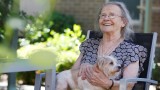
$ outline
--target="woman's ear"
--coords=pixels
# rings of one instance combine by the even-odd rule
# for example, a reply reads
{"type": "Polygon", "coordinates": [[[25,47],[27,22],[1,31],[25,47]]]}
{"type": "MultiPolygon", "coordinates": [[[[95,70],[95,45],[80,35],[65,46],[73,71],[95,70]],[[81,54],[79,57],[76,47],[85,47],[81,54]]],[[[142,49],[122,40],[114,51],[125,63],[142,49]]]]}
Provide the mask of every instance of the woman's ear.
{"type": "Polygon", "coordinates": [[[122,22],[123,21],[122,27],[125,27],[128,22],[129,21],[125,18],[122,18],[122,22]]]}

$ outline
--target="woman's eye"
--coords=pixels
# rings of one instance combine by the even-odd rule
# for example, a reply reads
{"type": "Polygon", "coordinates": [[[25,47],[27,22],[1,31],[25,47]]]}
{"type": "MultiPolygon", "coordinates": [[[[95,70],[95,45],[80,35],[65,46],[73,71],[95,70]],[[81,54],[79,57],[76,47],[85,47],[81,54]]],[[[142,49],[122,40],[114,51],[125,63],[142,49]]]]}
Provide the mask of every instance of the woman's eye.
{"type": "Polygon", "coordinates": [[[115,16],[115,14],[113,13],[108,14],[111,16],[115,16]]]}
{"type": "Polygon", "coordinates": [[[105,16],[105,14],[100,15],[103,16],[105,16]]]}

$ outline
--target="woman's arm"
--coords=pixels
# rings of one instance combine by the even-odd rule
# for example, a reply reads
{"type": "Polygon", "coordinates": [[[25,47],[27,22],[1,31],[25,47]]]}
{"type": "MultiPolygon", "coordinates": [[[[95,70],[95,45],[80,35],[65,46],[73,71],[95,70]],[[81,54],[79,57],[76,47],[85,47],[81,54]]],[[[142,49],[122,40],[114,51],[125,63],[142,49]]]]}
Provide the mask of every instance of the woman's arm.
{"type": "MultiPolygon", "coordinates": [[[[123,78],[132,78],[137,77],[139,68],[139,61],[137,61],[135,62],[130,64],[124,69],[123,78]]],[[[119,81],[114,81],[114,83],[113,90],[118,90],[119,88],[119,81]],[[118,89],[115,89],[116,88],[118,89]]],[[[133,87],[135,83],[129,83],[127,87],[129,88],[126,90],[132,90],[133,87]]]]}
{"type": "Polygon", "coordinates": [[[76,69],[80,68],[80,65],[81,59],[83,55],[81,52],[75,63],[72,67],[71,69],[76,69]]]}
{"type": "MultiPolygon", "coordinates": [[[[112,84],[112,81],[101,72],[95,72],[94,70],[90,69],[91,70],[87,70],[87,75],[86,73],[87,77],[86,77],[89,82],[94,85],[99,86],[104,88],[109,89],[109,88],[112,84]]],[[[123,78],[132,78],[137,77],[139,68],[139,61],[137,61],[135,62],[130,64],[124,69],[123,78]]],[[[114,84],[112,88],[114,90],[119,90],[119,81],[114,81],[114,84]]],[[[127,90],[131,90],[134,85],[134,83],[129,83],[128,88],[127,90]]]]}

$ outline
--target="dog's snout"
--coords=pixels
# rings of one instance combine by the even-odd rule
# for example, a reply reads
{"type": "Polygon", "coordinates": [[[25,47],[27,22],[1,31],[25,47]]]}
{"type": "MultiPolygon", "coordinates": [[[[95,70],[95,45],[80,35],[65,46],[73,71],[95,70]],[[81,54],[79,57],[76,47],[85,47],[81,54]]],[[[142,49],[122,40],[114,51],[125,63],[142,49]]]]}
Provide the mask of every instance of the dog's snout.
{"type": "Polygon", "coordinates": [[[121,66],[118,66],[118,69],[121,69],[121,66]]]}
{"type": "Polygon", "coordinates": [[[121,65],[118,64],[117,67],[119,69],[123,68],[121,66],[121,65]]]}

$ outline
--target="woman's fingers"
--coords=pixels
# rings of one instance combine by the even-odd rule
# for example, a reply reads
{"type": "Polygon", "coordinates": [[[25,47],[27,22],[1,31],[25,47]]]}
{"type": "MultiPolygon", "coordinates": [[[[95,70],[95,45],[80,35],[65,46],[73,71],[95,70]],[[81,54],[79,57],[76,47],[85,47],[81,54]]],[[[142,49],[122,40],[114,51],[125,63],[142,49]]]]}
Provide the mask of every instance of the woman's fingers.
{"type": "Polygon", "coordinates": [[[91,65],[89,65],[85,66],[85,68],[83,70],[82,76],[82,80],[86,79],[86,75],[87,69],[91,67],[91,65]]]}
{"type": "Polygon", "coordinates": [[[84,71],[81,75],[81,79],[84,80],[86,79],[85,70],[84,71]]]}
{"type": "Polygon", "coordinates": [[[92,67],[88,68],[87,68],[85,73],[88,80],[92,80],[94,77],[94,72],[92,67]]]}
{"type": "Polygon", "coordinates": [[[91,65],[87,63],[83,63],[85,64],[82,64],[78,73],[78,76],[81,76],[83,80],[86,79],[86,74],[85,74],[87,70],[87,69],[91,67],[91,65]]]}
{"type": "Polygon", "coordinates": [[[92,83],[94,81],[90,81],[92,80],[90,75],[87,73],[86,74],[86,78],[88,82],[92,83]]]}
{"type": "Polygon", "coordinates": [[[88,81],[90,83],[95,86],[97,85],[95,73],[93,70],[94,69],[88,69],[86,73],[86,78],[88,81]]]}
{"type": "Polygon", "coordinates": [[[84,64],[83,63],[80,67],[78,74],[78,76],[81,76],[83,74],[85,66],[84,68],[84,64]]]}
{"type": "Polygon", "coordinates": [[[96,64],[93,68],[94,71],[98,73],[101,71],[99,70],[97,65],[96,64]]]}

